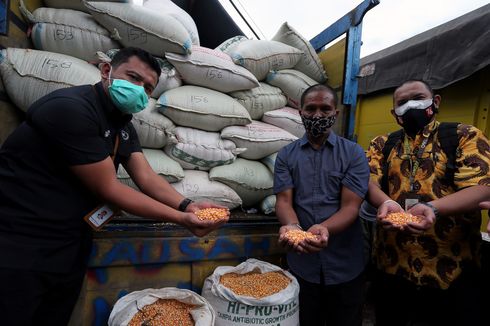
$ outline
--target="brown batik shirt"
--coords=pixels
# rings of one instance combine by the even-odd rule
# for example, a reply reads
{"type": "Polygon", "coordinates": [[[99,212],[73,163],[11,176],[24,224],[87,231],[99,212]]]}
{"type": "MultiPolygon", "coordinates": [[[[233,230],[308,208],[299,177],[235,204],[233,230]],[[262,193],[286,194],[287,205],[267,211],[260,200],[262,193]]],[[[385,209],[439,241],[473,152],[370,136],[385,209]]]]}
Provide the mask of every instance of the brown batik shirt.
{"type": "MultiPolygon", "coordinates": [[[[378,268],[386,273],[401,276],[418,285],[446,289],[460,275],[464,265],[479,265],[479,249],[481,241],[480,227],[481,223],[480,211],[476,211],[462,215],[439,216],[432,227],[421,235],[387,230],[378,225],[375,238],[374,251],[375,260],[378,268]]],[[[490,148],[489,141],[481,131],[473,126],[460,124],[457,129],[459,144],[456,153],[456,170],[454,176],[454,184],[445,178],[447,156],[442,150],[437,137],[439,122],[433,121],[424,129],[424,134],[430,134],[427,144],[419,160],[419,167],[416,171],[412,191],[410,192],[410,175],[413,170],[411,166],[415,159],[424,136],[419,133],[414,140],[408,136],[411,153],[404,144],[405,134],[399,143],[394,146],[389,156],[388,181],[389,197],[403,206],[406,198],[414,195],[418,196],[420,201],[429,201],[446,196],[464,188],[477,185],[490,186],[490,148]]],[[[382,177],[382,167],[384,160],[382,151],[388,135],[376,137],[371,143],[367,154],[370,170],[370,180],[380,185],[382,177]]]]}

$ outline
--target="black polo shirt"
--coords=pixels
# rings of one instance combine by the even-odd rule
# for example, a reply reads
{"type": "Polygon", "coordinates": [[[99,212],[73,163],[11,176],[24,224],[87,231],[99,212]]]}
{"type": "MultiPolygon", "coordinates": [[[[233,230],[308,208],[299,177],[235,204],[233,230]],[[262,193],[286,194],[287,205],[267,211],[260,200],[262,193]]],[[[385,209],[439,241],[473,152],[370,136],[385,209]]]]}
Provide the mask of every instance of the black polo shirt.
{"type": "Polygon", "coordinates": [[[91,240],[90,229],[82,218],[100,203],[70,170],[70,166],[98,162],[110,156],[114,149],[116,134],[120,134],[120,143],[115,162],[115,167],[134,152],[141,150],[137,135],[130,121],[132,116],[123,114],[113,106],[103,89],[102,84],[86,85],[58,90],[36,101],[28,110],[26,120],[13,132],[0,149],[0,267],[39,271],[60,272],[69,272],[75,269],[84,268],[90,251],[91,240]]]}

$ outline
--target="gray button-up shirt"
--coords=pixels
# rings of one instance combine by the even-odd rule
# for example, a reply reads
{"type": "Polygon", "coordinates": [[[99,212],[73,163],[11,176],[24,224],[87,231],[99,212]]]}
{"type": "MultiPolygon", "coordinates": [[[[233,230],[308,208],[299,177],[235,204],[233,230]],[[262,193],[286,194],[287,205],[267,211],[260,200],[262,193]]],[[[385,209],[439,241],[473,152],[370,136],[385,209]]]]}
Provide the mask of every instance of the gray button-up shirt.
{"type": "MultiPolygon", "coordinates": [[[[342,187],[346,187],[362,198],[367,192],[369,177],[369,169],[366,157],[363,150],[358,144],[338,136],[332,131],[323,146],[318,151],[312,147],[305,136],[286,146],[279,152],[275,163],[274,184],[274,190],[276,194],[292,188],[293,192],[294,209],[301,225],[305,230],[326,220],[340,209],[342,187]]],[[[288,253],[288,263],[293,272],[308,282],[327,285],[347,282],[358,276],[363,270],[365,263],[363,252],[362,231],[358,218],[352,225],[340,233],[329,237],[328,246],[319,253],[307,254],[288,253]]]]}

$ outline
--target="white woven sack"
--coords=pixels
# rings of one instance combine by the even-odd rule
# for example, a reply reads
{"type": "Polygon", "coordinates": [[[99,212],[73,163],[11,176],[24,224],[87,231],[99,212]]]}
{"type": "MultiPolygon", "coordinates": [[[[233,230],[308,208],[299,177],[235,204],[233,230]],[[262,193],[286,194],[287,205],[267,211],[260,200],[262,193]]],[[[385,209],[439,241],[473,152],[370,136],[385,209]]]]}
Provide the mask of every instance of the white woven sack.
{"type": "Polygon", "coordinates": [[[164,152],[176,161],[185,169],[194,169],[206,171],[213,167],[232,163],[238,154],[243,152],[247,149],[237,148],[231,140],[223,140],[218,132],[209,132],[197,129],[184,127],[176,127],[173,131],[169,132],[169,140],[164,152]]]}
{"type": "Polygon", "coordinates": [[[260,40],[245,40],[233,47],[230,54],[234,62],[250,70],[259,81],[264,80],[270,70],[280,70],[294,67],[300,59],[302,55],[302,51],[288,45],[276,41],[260,40]]]}
{"type": "MultiPolygon", "coordinates": [[[[161,176],[171,183],[179,181],[184,178],[184,172],[181,166],[176,162],[170,158],[161,150],[151,149],[147,149],[143,148],[143,153],[146,159],[154,172],[161,176]]],[[[120,165],[117,172],[117,177],[120,182],[125,184],[135,189],[139,189],[136,185],[131,179],[129,175],[122,165],[120,165]]]]}
{"type": "Polygon", "coordinates": [[[143,0],[143,6],[149,9],[162,13],[169,14],[183,25],[183,26],[188,32],[191,38],[193,44],[198,45],[200,44],[197,26],[191,16],[184,10],[177,5],[171,0],[143,0]]]}
{"type": "Polygon", "coordinates": [[[261,161],[261,162],[268,167],[271,172],[274,173],[275,163],[277,156],[277,152],[262,158],[261,161]]]}
{"type": "Polygon", "coordinates": [[[219,181],[229,186],[239,195],[242,200],[244,207],[249,207],[258,204],[267,196],[273,194],[273,175],[265,165],[260,162],[237,158],[234,163],[227,165],[220,166],[212,168],[209,173],[210,180],[219,181]]]}
{"type": "Polygon", "coordinates": [[[141,310],[144,306],[152,304],[161,299],[167,300],[172,299],[194,306],[190,312],[196,326],[213,326],[215,322],[215,313],[208,301],[204,298],[193,291],[171,287],[156,289],[149,288],[139,291],[135,291],[128,294],[119,299],[115,304],[111,312],[108,323],[109,326],[127,326],[136,313],[141,310]]]}
{"type": "Polygon", "coordinates": [[[259,86],[259,83],[253,74],[246,69],[234,63],[229,55],[220,51],[198,46],[193,46],[191,55],[183,55],[172,53],[167,53],[166,57],[175,67],[186,84],[201,86],[216,90],[222,92],[229,92],[250,89],[259,86]]]}
{"type": "MultiPolygon", "coordinates": [[[[49,7],[61,9],[70,9],[82,11],[87,12],[89,12],[85,5],[83,4],[84,0],[43,0],[43,1],[47,7],[49,7]]],[[[131,3],[134,1],[130,0],[93,0],[91,1],[98,2],[112,2],[127,3],[131,3]]]]}
{"type": "Polygon", "coordinates": [[[122,3],[100,2],[86,2],[86,5],[95,20],[109,30],[116,40],[120,41],[125,46],[132,46],[141,48],[156,56],[164,57],[165,52],[172,52],[185,54],[190,52],[191,45],[192,43],[188,32],[176,19],[169,15],[164,14],[160,14],[142,6],[122,3]]]}
{"type": "Polygon", "coordinates": [[[287,103],[287,100],[281,89],[267,84],[263,82],[260,82],[260,86],[244,91],[240,91],[229,93],[230,97],[231,96],[241,103],[247,110],[253,120],[260,120],[265,112],[284,107],[287,103]]]}
{"type": "Polygon", "coordinates": [[[232,140],[238,147],[246,148],[248,150],[238,155],[241,157],[253,160],[261,159],[280,150],[281,148],[297,139],[297,137],[282,129],[275,126],[254,120],[251,124],[244,126],[230,126],[223,129],[221,133],[222,138],[232,140]]]}
{"type": "MultiPolygon", "coordinates": [[[[182,81],[176,70],[174,66],[168,62],[168,60],[154,56],[154,57],[160,65],[161,71],[157,85],[151,95],[151,97],[158,99],[162,95],[164,91],[182,86],[182,81]]],[[[105,53],[100,51],[97,52],[98,62],[103,63],[105,62],[110,63],[115,55],[120,49],[111,49],[105,53]]]]}
{"type": "Polygon", "coordinates": [[[94,84],[100,81],[100,71],[92,65],[74,57],[50,52],[27,49],[8,48],[0,51],[0,73],[7,92],[9,97],[16,106],[25,112],[33,102],[55,90],[78,85],[90,84],[94,84]]]}
{"type": "Polygon", "coordinates": [[[302,57],[298,62],[294,69],[302,72],[319,83],[325,83],[327,79],[323,64],[317,54],[310,42],[301,35],[285,21],[272,39],[272,40],[284,43],[303,51],[302,57]]]}
{"type": "Polygon", "coordinates": [[[248,38],[242,35],[238,35],[230,38],[226,40],[216,47],[215,50],[218,50],[226,53],[229,54],[236,45],[245,40],[248,40],[248,38]]]}
{"type": "Polygon", "coordinates": [[[261,203],[260,208],[262,212],[263,213],[267,215],[275,213],[276,197],[276,195],[271,195],[264,198],[264,199],[261,203]]]}
{"type": "Polygon", "coordinates": [[[167,133],[172,131],[175,127],[172,121],[161,114],[156,107],[156,99],[150,98],[148,105],[143,111],[133,114],[132,123],[138,135],[141,146],[147,148],[162,149],[167,143],[167,133]]]}
{"type": "Polygon", "coordinates": [[[94,20],[92,16],[84,12],[67,9],[39,8],[32,13],[27,10],[21,1],[21,5],[20,9],[24,16],[33,24],[31,36],[34,46],[36,49],[69,55],[87,61],[94,61],[97,51],[106,51],[110,49],[120,47],[119,43],[112,39],[108,31],[94,20]]]}
{"type": "Polygon", "coordinates": [[[161,112],[179,126],[185,126],[210,131],[218,131],[228,126],[235,125],[244,125],[248,124],[252,121],[248,112],[242,105],[228,95],[206,88],[195,86],[188,85],[169,90],[162,94],[158,101],[157,106],[161,112]]]}
{"type": "Polygon", "coordinates": [[[2,100],[0,103],[0,147],[9,135],[20,125],[23,120],[23,115],[21,110],[20,110],[10,103],[2,100]]]}
{"type": "Polygon", "coordinates": [[[267,83],[280,88],[286,96],[288,101],[288,105],[299,109],[301,104],[300,105],[301,96],[306,89],[311,86],[312,86],[318,83],[303,73],[299,71],[291,69],[284,69],[286,70],[275,71],[271,71],[267,76],[267,83]]]}
{"type": "Polygon", "coordinates": [[[231,266],[220,266],[216,268],[212,275],[205,280],[202,292],[202,296],[207,299],[214,309],[216,313],[216,326],[235,326],[266,325],[299,326],[299,283],[293,275],[277,266],[257,259],[250,258],[235,267],[231,266]],[[220,281],[222,275],[230,273],[245,274],[252,272],[258,272],[262,273],[273,272],[281,272],[291,280],[291,283],[284,289],[272,295],[262,298],[255,298],[247,296],[237,295],[231,290],[225,287],[220,281]]]}
{"type": "Polygon", "coordinates": [[[195,201],[210,201],[220,205],[228,207],[230,210],[240,206],[242,204],[242,200],[232,188],[221,182],[209,180],[209,175],[207,171],[184,170],[185,178],[177,183],[170,184],[175,188],[175,190],[187,198],[189,198],[195,201]]]}
{"type": "Polygon", "coordinates": [[[266,112],[261,120],[264,122],[276,126],[289,132],[299,138],[303,136],[305,132],[305,129],[300,115],[298,110],[293,108],[287,107],[286,107],[272,111],[266,112]]]}

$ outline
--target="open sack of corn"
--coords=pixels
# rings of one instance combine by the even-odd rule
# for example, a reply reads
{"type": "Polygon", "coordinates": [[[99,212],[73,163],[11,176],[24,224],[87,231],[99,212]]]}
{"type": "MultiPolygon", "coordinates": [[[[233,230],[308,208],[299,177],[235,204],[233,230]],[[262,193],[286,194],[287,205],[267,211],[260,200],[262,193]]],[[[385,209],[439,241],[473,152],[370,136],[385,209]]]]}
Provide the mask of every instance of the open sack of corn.
{"type": "Polygon", "coordinates": [[[159,289],[147,289],[139,291],[131,292],[117,301],[110,315],[108,325],[111,326],[126,326],[159,325],[204,326],[211,326],[215,324],[215,314],[209,303],[202,297],[196,293],[189,290],[170,287],[159,289]]]}
{"type": "Polygon", "coordinates": [[[294,326],[299,325],[299,306],[298,301],[299,285],[295,277],[288,272],[275,265],[255,259],[249,259],[235,267],[229,266],[221,266],[216,268],[213,274],[205,280],[202,295],[211,305],[216,313],[216,326],[269,325],[294,326]]]}

